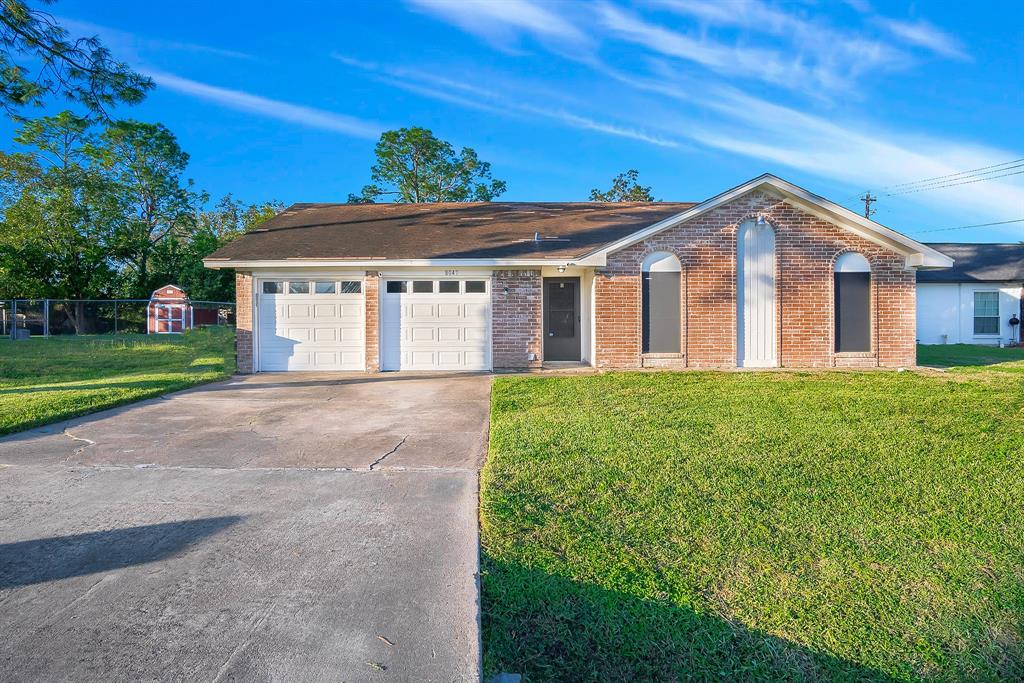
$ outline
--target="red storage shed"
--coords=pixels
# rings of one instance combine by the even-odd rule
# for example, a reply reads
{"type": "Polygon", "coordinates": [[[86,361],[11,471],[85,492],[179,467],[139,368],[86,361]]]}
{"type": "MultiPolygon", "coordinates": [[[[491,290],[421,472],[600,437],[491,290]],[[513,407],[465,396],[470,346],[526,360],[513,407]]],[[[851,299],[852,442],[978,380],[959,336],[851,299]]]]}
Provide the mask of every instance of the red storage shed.
{"type": "Polygon", "coordinates": [[[154,291],[147,306],[147,333],[152,334],[179,334],[193,327],[194,321],[194,311],[186,293],[179,287],[175,285],[167,285],[154,291]]]}

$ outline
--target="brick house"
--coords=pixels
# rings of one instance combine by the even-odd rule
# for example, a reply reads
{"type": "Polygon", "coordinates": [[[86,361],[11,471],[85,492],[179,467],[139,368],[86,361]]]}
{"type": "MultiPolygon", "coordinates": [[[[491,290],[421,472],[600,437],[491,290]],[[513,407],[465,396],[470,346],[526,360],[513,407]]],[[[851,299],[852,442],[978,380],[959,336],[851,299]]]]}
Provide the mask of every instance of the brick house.
{"type": "Polygon", "coordinates": [[[238,366],[241,372],[292,370],[404,370],[471,371],[581,363],[601,368],[890,367],[915,365],[915,274],[918,269],[948,268],[952,258],[770,174],[766,174],[700,203],[637,203],[297,204],[206,258],[206,266],[236,269],[238,366]]]}

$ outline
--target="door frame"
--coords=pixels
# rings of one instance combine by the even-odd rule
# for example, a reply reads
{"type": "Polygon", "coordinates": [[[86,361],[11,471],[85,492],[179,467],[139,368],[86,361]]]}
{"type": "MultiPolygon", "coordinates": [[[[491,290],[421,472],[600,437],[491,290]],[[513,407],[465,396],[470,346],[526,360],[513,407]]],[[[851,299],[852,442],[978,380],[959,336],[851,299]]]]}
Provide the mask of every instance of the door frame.
{"type": "Polygon", "coordinates": [[[578,276],[561,276],[557,277],[542,277],[542,357],[544,361],[567,362],[582,362],[582,345],[583,341],[582,326],[582,278],[578,276]],[[568,358],[550,359],[548,353],[548,283],[574,283],[576,287],[574,302],[574,311],[577,319],[575,328],[576,332],[577,346],[575,351],[574,358],[568,358]]]}

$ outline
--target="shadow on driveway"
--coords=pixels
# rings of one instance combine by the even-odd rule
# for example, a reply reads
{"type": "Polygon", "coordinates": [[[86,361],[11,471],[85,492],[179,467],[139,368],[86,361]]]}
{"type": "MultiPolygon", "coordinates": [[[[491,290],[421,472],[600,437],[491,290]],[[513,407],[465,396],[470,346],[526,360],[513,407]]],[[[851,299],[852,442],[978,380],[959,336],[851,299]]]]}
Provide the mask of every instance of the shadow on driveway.
{"type": "Polygon", "coordinates": [[[221,516],[187,520],[0,544],[0,589],[31,585],[154,562],[176,555],[188,547],[241,521],[242,516],[221,516]]]}

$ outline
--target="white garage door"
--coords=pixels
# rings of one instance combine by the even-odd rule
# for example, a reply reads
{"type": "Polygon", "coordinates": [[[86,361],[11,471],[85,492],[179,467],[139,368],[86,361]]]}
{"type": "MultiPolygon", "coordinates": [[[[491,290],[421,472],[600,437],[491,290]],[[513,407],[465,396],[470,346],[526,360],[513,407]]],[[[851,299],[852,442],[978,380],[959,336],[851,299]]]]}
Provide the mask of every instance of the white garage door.
{"type": "Polygon", "coordinates": [[[361,280],[302,279],[260,280],[258,287],[258,330],[257,335],[259,371],[314,370],[364,370],[364,298],[361,280]]]}
{"type": "Polygon", "coordinates": [[[443,280],[386,278],[382,298],[382,370],[426,370],[481,371],[490,369],[490,293],[487,279],[451,279],[443,280]]]}

